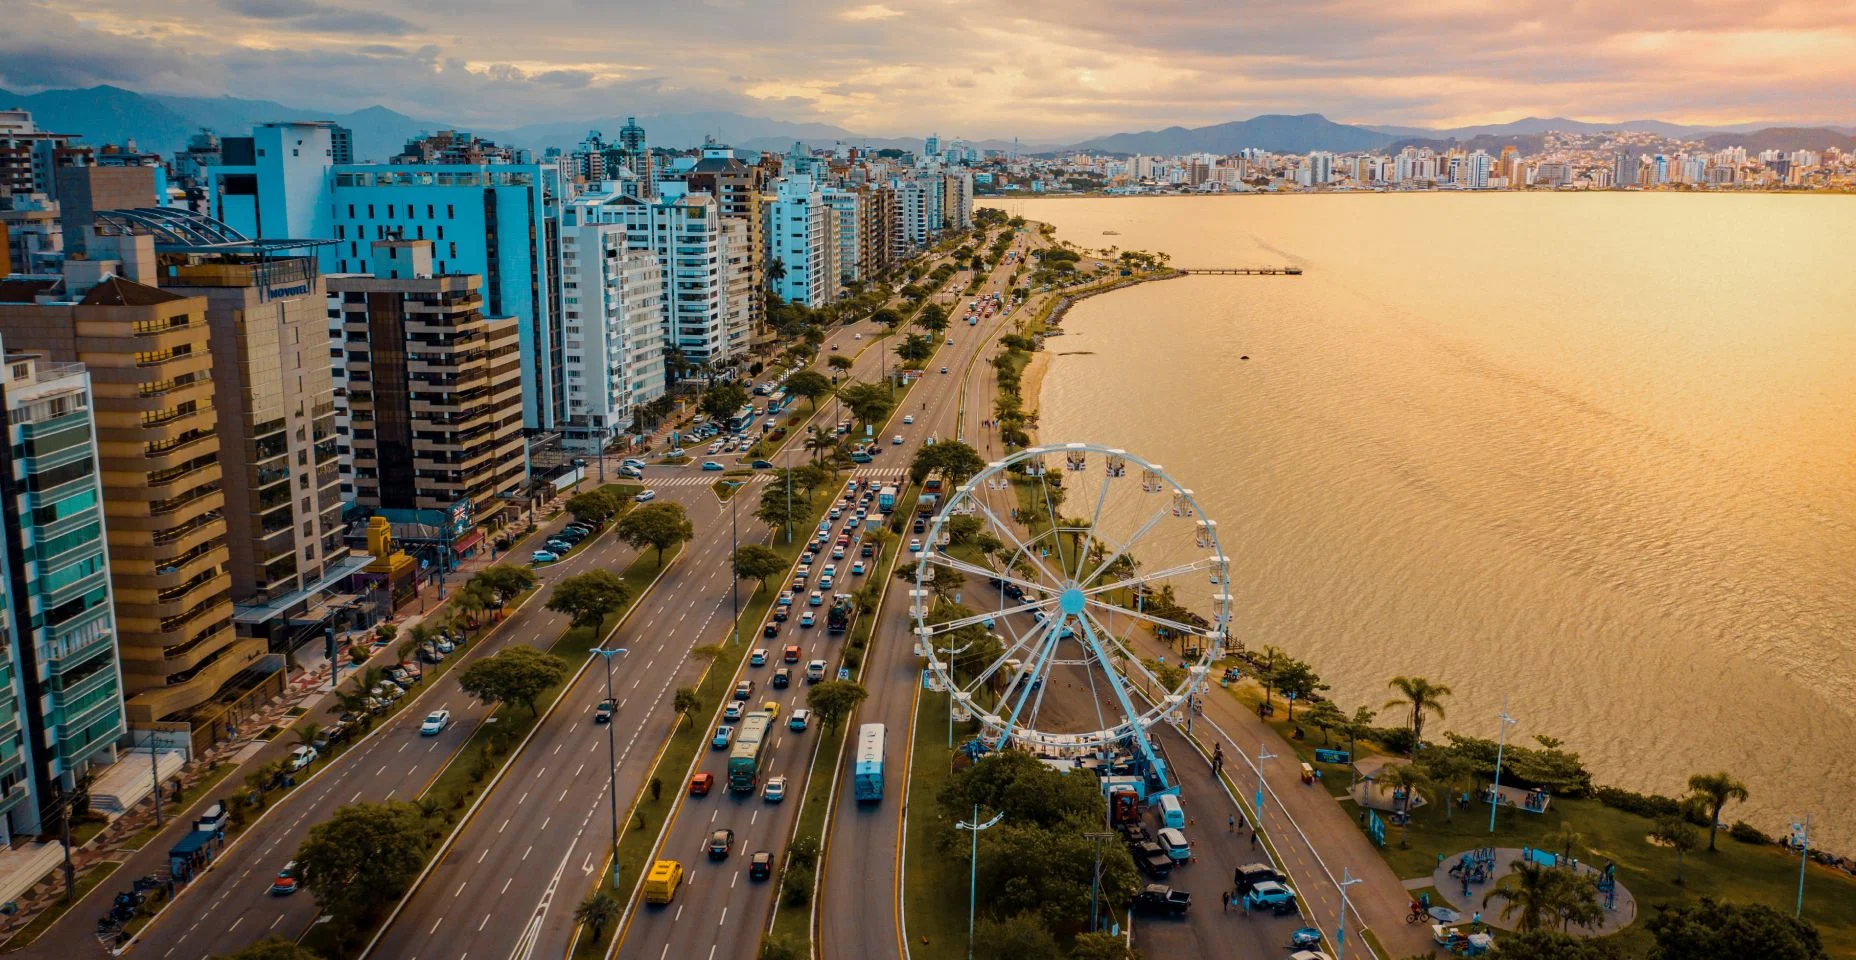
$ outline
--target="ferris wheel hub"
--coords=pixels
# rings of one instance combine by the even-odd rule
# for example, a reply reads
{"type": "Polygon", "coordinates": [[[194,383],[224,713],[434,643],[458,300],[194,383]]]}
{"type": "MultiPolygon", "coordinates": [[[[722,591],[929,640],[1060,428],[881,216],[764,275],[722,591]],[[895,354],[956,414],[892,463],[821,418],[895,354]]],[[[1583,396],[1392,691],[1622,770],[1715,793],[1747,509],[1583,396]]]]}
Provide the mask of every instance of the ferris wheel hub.
{"type": "Polygon", "coordinates": [[[1063,590],[1059,596],[1058,607],[1062,613],[1072,616],[1080,615],[1086,607],[1086,596],[1080,587],[1072,585],[1063,590]]]}

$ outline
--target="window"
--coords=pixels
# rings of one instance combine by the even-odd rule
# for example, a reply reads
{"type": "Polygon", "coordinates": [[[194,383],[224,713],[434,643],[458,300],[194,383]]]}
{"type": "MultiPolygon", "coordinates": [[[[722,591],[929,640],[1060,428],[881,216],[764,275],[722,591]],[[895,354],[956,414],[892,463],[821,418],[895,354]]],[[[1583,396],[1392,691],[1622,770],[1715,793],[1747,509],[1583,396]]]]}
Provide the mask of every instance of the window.
{"type": "Polygon", "coordinates": [[[367,204],[367,216],[370,220],[376,217],[374,204],[367,204]]]}
{"type": "Polygon", "coordinates": [[[426,215],[428,219],[435,219],[434,214],[434,206],[428,203],[426,215]]]}
{"type": "Polygon", "coordinates": [[[447,203],[446,210],[446,216],[447,220],[454,219],[454,210],[453,205],[447,203]]]}

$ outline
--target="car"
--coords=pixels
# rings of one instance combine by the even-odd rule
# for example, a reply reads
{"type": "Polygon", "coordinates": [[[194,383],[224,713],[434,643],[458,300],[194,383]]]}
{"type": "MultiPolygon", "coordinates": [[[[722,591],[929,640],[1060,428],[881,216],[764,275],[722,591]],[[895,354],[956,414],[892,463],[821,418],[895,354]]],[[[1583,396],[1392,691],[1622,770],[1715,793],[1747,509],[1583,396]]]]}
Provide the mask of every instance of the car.
{"type": "Polygon", "coordinates": [[[372,691],[375,698],[390,702],[400,699],[404,694],[405,690],[393,682],[383,682],[376,685],[372,691]]]}
{"type": "Polygon", "coordinates": [[[743,704],[737,701],[731,701],[724,707],[723,720],[730,723],[738,722],[742,717],[745,709],[743,704]]]}
{"type": "Polygon", "coordinates": [[[828,536],[831,529],[831,525],[829,521],[821,521],[816,529],[816,533],[821,536],[828,536]]]}
{"type": "Polygon", "coordinates": [[[942,366],[940,368],[940,372],[943,376],[948,373],[948,367],[942,366]]]}
{"type": "Polygon", "coordinates": [[[779,702],[774,700],[766,700],[762,702],[761,711],[767,714],[769,718],[777,718],[781,710],[781,706],[779,702]]]}
{"type": "MultiPolygon", "coordinates": [[[[775,608],[772,618],[775,623],[784,623],[788,621],[789,617],[789,611],[785,608],[790,604],[781,604],[775,608]]],[[[781,599],[790,601],[790,596],[782,596],[781,599]]]]}
{"type": "Polygon", "coordinates": [[[791,669],[784,667],[775,669],[771,682],[772,687],[777,688],[785,688],[789,686],[791,675],[791,669]]]}
{"type": "Polygon", "coordinates": [[[299,771],[310,765],[318,758],[319,754],[313,747],[306,745],[299,745],[292,750],[289,759],[289,766],[292,771],[299,771]]]}
{"type": "Polygon", "coordinates": [[[719,750],[728,748],[731,744],[735,729],[733,725],[723,724],[718,727],[712,739],[712,748],[719,750]]]}
{"type": "Polygon", "coordinates": [[[711,444],[707,449],[707,453],[712,456],[720,452],[723,446],[722,441],[718,441],[711,444]]]}
{"type": "Polygon", "coordinates": [[[852,576],[862,576],[865,572],[865,563],[860,559],[853,562],[851,569],[852,576]]]}
{"type": "Polygon", "coordinates": [[[614,700],[604,698],[596,707],[594,713],[594,723],[599,724],[605,724],[611,721],[615,708],[614,700]]]}
{"type": "Polygon", "coordinates": [[[924,442],[924,446],[933,446],[937,441],[936,435],[929,435],[924,442]]]}
{"type": "Polygon", "coordinates": [[[821,573],[822,578],[830,578],[835,576],[837,572],[837,568],[835,564],[826,564],[821,573]]]}
{"type": "Polygon", "coordinates": [[[1158,831],[1157,838],[1158,842],[1170,858],[1176,862],[1184,862],[1193,858],[1189,842],[1181,830],[1170,827],[1158,831]]]}
{"type": "MultiPolygon", "coordinates": [[[[843,544],[834,545],[831,554],[831,558],[835,560],[845,558],[846,548],[843,544]]],[[[825,577],[821,583],[822,587],[830,587],[830,577],[825,577]]]]}
{"type": "Polygon", "coordinates": [[[778,608],[784,608],[792,605],[792,598],[790,594],[781,594],[775,603],[778,608]]]}
{"type": "Polygon", "coordinates": [[[823,593],[819,590],[814,590],[809,594],[808,601],[808,605],[814,607],[821,606],[823,602],[823,593]]]}
{"type": "Polygon", "coordinates": [[[754,682],[750,679],[742,679],[736,684],[733,691],[733,698],[738,701],[747,701],[752,695],[755,688],[754,682]]]}
{"type": "Polygon", "coordinates": [[[559,560],[559,555],[553,552],[546,550],[536,550],[531,555],[531,564],[545,564],[555,562],[559,560]]]}
{"type": "Polygon", "coordinates": [[[761,459],[757,459],[751,462],[752,469],[771,469],[773,465],[770,460],[761,459]]]}
{"type": "Polygon", "coordinates": [[[1235,888],[1240,895],[1247,892],[1259,883],[1266,881],[1281,881],[1285,879],[1274,867],[1267,863],[1252,863],[1239,866],[1234,871],[1235,888]]]}
{"type": "Polygon", "coordinates": [[[707,772],[699,772],[692,776],[689,785],[689,795],[694,796],[704,796],[708,794],[714,785],[714,774],[707,772]]]}
{"type": "Polygon", "coordinates": [[[1150,841],[1130,845],[1130,852],[1138,867],[1152,878],[1159,879],[1167,876],[1173,867],[1173,861],[1157,843],[1150,841]]]}
{"type": "Polygon", "coordinates": [[[769,778],[763,789],[763,798],[770,802],[781,802],[785,798],[787,783],[787,776],[782,775],[769,778]]]}
{"type": "Polygon", "coordinates": [[[551,539],[545,545],[546,549],[558,556],[562,556],[571,551],[575,544],[565,541],[557,539],[551,539]]]}
{"type": "Polygon", "coordinates": [[[911,538],[908,547],[909,552],[914,553],[920,553],[922,549],[922,544],[920,538],[911,538]]]}
{"type": "Polygon", "coordinates": [[[621,461],[622,466],[639,468],[641,469],[647,464],[644,460],[637,458],[626,458],[621,461]]]}
{"type": "Polygon", "coordinates": [[[657,495],[654,489],[648,488],[639,492],[634,498],[634,502],[639,503],[649,502],[655,499],[657,495]]]}
{"type": "Polygon", "coordinates": [[[716,461],[710,460],[703,463],[701,467],[702,471],[720,471],[724,470],[723,465],[716,461]]]}
{"type": "Polygon", "coordinates": [[[455,651],[455,645],[450,641],[441,637],[433,642],[433,647],[440,655],[447,655],[455,651]]]}
{"type": "Polygon", "coordinates": [[[818,682],[824,679],[827,667],[826,661],[822,659],[813,659],[807,664],[806,675],[808,682],[818,682]]]}
{"type": "Polygon", "coordinates": [[[778,637],[778,626],[776,622],[769,622],[763,626],[763,637],[769,639],[778,637]]]}
{"type": "Polygon", "coordinates": [[[428,714],[421,725],[420,732],[421,736],[435,736],[444,731],[448,726],[451,720],[451,715],[448,709],[441,708],[428,714]]]}
{"type": "Polygon", "coordinates": [[[643,479],[643,473],[641,468],[626,465],[622,465],[617,471],[619,476],[626,479],[643,479]]]}
{"type": "Polygon", "coordinates": [[[773,854],[769,851],[755,851],[750,860],[749,874],[750,880],[767,880],[771,876],[773,861],[773,854]]]}
{"type": "Polygon", "coordinates": [[[801,650],[800,646],[796,644],[789,644],[783,650],[782,658],[784,662],[790,664],[799,662],[801,650]]]}
{"type": "Polygon", "coordinates": [[[828,514],[829,519],[836,520],[842,516],[842,506],[833,505],[828,514]]]}
{"type": "Polygon", "coordinates": [[[811,710],[803,708],[795,710],[790,716],[788,725],[790,730],[797,732],[803,732],[808,728],[811,710]]]}
{"type": "Polygon", "coordinates": [[[865,558],[869,558],[875,556],[875,547],[874,543],[866,542],[860,547],[859,556],[865,558]]]}
{"type": "Polygon", "coordinates": [[[1293,889],[1278,881],[1262,881],[1253,886],[1243,897],[1243,905],[1250,910],[1259,910],[1267,908],[1275,915],[1283,915],[1296,911],[1296,895],[1293,889]]]}
{"type": "Polygon", "coordinates": [[[903,436],[899,434],[892,436],[891,441],[892,445],[902,445],[905,441],[903,436]]]}
{"type": "Polygon", "coordinates": [[[802,614],[799,625],[803,628],[812,628],[815,624],[815,618],[814,614],[811,610],[807,610],[802,614]]]}
{"type": "Polygon", "coordinates": [[[713,860],[722,860],[728,858],[735,840],[733,829],[722,828],[711,832],[708,847],[708,859],[713,860]]]}
{"type": "Polygon", "coordinates": [[[750,665],[756,667],[763,666],[768,662],[769,651],[765,648],[755,648],[750,655],[750,665]]]}
{"type": "Polygon", "coordinates": [[[1148,884],[1136,895],[1131,905],[1132,911],[1138,913],[1178,916],[1186,915],[1190,907],[1190,894],[1161,884],[1148,884]]]}
{"type": "Polygon", "coordinates": [[[1330,956],[1324,952],[1317,950],[1299,950],[1292,953],[1288,956],[1287,960],[1333,960],[1330,956]]]}
{"type": "Polygon", "coordinates": [[[269,888],[269,893],[273,896],[288,896],[297,892],[300,887],[298,877],[298,867],[296,861],[290,860],[277,874],[269,888]]]}
{"type": "Polygon", "coordinates": [[[913,415],[905,415],[902,422],[906,425],[912,425],[914,421],[913,415]]]}

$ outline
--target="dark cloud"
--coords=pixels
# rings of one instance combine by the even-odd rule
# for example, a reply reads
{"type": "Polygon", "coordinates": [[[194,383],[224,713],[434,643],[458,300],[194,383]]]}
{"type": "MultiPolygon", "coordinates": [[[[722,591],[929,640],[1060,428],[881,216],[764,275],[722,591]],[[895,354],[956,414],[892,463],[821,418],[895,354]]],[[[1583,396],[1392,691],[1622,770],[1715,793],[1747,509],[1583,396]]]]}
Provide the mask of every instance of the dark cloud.
{"type": "Polygon", "coordinates": [[[306,0],[218,0],[220,6],[229,12],[255,19],[278,22],[295,28],[324,33],[348,33],[393,36],[416,32],[420,29],[408,20],[381,12],[343,7],[306,0]]]}
{"type": "Polygon", "coordinates": [[[555,70],[536,74],[532,79],[538,83],[569,89],[578,89],[586,87],[594,79],[594,74],[584,70],[555,70]]]}

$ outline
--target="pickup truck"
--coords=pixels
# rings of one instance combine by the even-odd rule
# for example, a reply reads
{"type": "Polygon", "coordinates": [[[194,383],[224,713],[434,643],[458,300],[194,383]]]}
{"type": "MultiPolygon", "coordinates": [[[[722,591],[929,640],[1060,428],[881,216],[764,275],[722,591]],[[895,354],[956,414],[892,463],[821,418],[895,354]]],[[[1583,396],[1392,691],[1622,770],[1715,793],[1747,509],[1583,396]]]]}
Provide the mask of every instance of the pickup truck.
{"type": "Polygon", "coordinates": [[[1138,867],[1150,876],[1156,879],[1167,876],[1173,867],[1174,861],[1157,842],[1147,841],[1131,846],[1130,852],[1138,867]]]}
{"type": "Polygon", "coordinates": [[[1139,913],[1183,916],[1188,912],[1191,900],[1190,893],[1159,884],[1149,884],[1135,896],[1132,905],[1132,911],[1139,913]]]}

